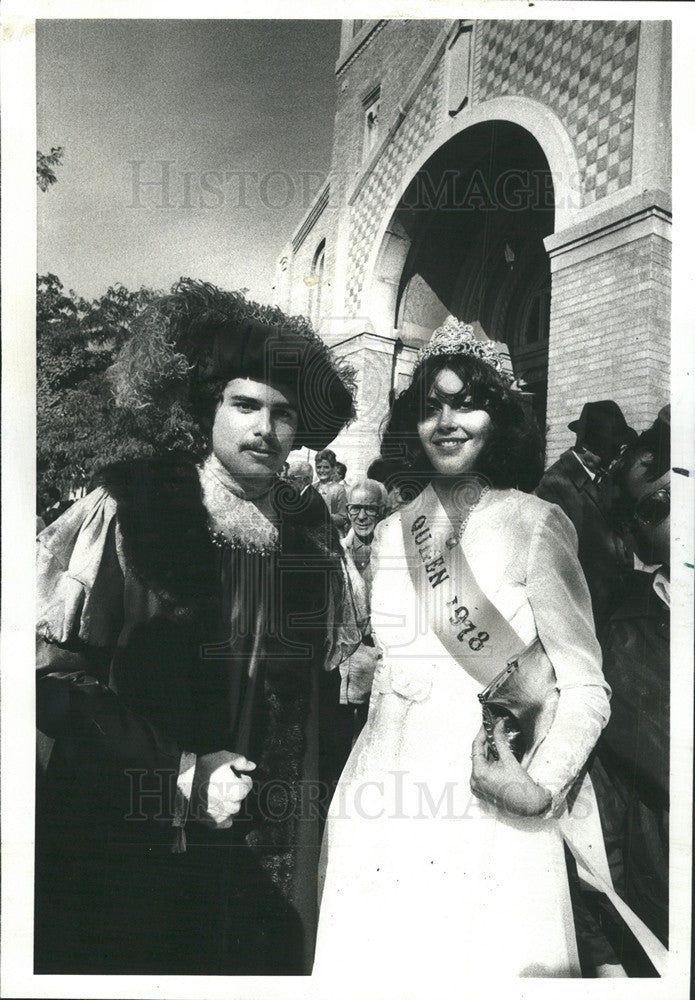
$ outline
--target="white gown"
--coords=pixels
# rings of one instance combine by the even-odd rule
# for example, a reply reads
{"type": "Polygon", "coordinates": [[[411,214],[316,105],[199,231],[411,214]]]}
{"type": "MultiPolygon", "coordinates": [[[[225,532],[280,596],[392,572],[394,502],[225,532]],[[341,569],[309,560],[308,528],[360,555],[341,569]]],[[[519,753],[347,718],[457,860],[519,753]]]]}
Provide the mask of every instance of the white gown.
{"type": "MultiPolygon", "coordinates": [[[[478,684],[454,661],[426,625],[406,565],[399,514],[380,525],[372,600],[372,624],[383,654],[374,679],[368,720],[348,761],[330,809],[323,847],[324,874],[314,974],[319,995],[449,996],[453,985],[499,977],[580,975],[562,842],[556,818],[509,817],[470,792],[471,745],[481,726],[478,684]]],[[[536,498],[510,490],[489,492],[472,514],[460,544],[481,587],[518,633],[521,647],[539,634],[554,666],[561,695],[555,721],[528,773],[553,792],[555,814],[608,718],[608,689],[603,678],[586,585],[576,558],[576,534],[561,510],[536,498]]]]}

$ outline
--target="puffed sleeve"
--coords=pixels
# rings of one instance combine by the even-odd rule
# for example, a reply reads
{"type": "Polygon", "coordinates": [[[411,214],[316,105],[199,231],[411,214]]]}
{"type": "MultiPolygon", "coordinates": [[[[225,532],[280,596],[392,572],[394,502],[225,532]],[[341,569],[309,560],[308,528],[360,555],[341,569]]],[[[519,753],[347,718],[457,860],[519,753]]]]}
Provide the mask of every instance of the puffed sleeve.
{"type": "Polygon", "coordinates": [[[552,811],[557,810],[584,765],[609,717],[609,689],[602,672],[600,647],[595,635],[589,592],[577,555],[577,536],[572,524],[558,507],[549,504],[536,524],[530,544],[527,568],[527,594],[535,619],[537,631],[556,674],[559,698],[554,722],[528,769],[529,775],[553,794],[552,811]]]}
{"type": "Polygon", "coordinates": [[[80,645],[107,647],[115,642],[122,621],[123,595],[123,573],[120,538],[117,526],[116,502],[102,487],[77,502],[37,537],[37,633],[46,642],[73,647],[80,645]]]}
{"type": "Polygon", "coordinates": [[[147,720],[133,712],[108,685],[109,661],[123,621],[124,570],[116,503],[104,489],[98,489],[74,505],[39,535],[37,585],[37,728],[41,734],[39,763],[46,766],[51,752],[44,738],[60,741],[61,754],[83,785],[101,792],[106,778],[124,795],[130,794],[126,776],[130,768],[161,781],[161,775],[170,775],[164,800],[150,802],[154,818],[168,822],[174,814],[174,796],[183,758],[183,749],[147,720]]]}

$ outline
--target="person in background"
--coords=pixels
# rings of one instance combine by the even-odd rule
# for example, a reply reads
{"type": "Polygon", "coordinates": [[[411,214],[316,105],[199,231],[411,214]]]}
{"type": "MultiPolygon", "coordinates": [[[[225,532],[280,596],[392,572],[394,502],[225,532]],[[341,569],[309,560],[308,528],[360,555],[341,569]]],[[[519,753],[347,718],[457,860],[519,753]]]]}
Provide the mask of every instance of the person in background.
{"type": "Polygon", "coordinates": [[[347,467],[342,461],[336,461],[336,464],[334,472],[334,481],[337,483],[342,483],[348,493],[352,485],[346,481],[347,467]]]}
{"type": "Polygon", "coordinates": [[[300,495],[305,494],[308,489],[312,488],[313,478],[313,470],[311,464],[307,461],[301,460],[290,463],[286,478],[296,488],[300,495]]]}
{"type": "MultiPolygon", "coordinates": [[[[371,562],[371,553],[375,527],[383,518],[387,510],[387,497],[385,487],[374,480],[366,479],[355,484],[349,491],[347,509],[352,525],[342,543],[348,558],[360,576],[368,620],[373,572],[371,562]]],[[[378,657],[373,638],[369,629],[357,650],[340,665],[341,683],[340,695],[341,713],[345,720],[344,730],[345,761],[366,720],[373,677],[378,657]]]]}
{"type": "MultiPolygon", "coordinates": [[[[664,407],[653,424],[626,454],[617,479],[632,514],[632,528],[640,567],[626,577],[622,599],[610,619],[602,640],[604,673],[612,691],[610,719],[600,739],[591,772],[598,800],[613,881],[617,891],[664,945],[668,947],[669,789],[670,599],[670,408],[664,407]]],[[[655,975],[642,954],[604,914],[601,923],[620,961],[631,976],[655,975]]]]}
{"type": "Polygon", "coordinates": [[[388,515],[398,510],[408,502],[413,492],[412,485],[407,483],[403,473],[402,464],[395,461],[378,458],[372,462],[367,471],[368,478],[383,484],[387,492],[387,501],[386,514],[388,515]]]}
{"type": "Polygon", "coordinates": [[[376,524],[386,516],[388,497],[384,485],[371,479],[363,479],[349,489],[347,509],[350,519],[351,527],[347,535],[343,540],[343,545],[370,591],[372,578],[371,561],[371,548],[376,524]]]}
{"type": "Polygon", "coordinates": [[[584,403],[580,417],[567,425],[576,435],[575,445],[566,451],[544,474],[535,491],[537,496],[560,507],[573,523],[578,537],[578,556],[590,591],[595,625],[599,635],[619,600],[621,575],[632,567],[632,553],[629,544],[614,527],[611,509],[615,501],[613,480],[609,472],[625,449],[636,440],[636,432],[629,427],[619,406],[612,400],[584,403]]]}
{"type": "Polygon", "coordinates": [[[323,499],[330,513],[331,519],[342,536],[346,534],[350,524],[349,517],[347,513],[347,497],[345,488],[342,483],[336,483],[333,478],[336,466],[336,457],[334,452],[328,448],[318,452],[315,458],[315,466],[318,482],[315,488],[323,499]]]}
{"type": "Polygon", "coordinates": [[[61,500],[60,493],[56,486],[49,486],[45,492],[47,502],[45,509],[41,512],[40,519],[46,527],[51,524],[73,505],[74,500],[61,500]]]}
{"type": "MultiPolygon", "coordinates": [[[[327,807],[352,745],[353,722],[344,697],[346,668],[325,674],[322,679],[323,685],[324,701],[329,702],[333,710],[331,714],[324,710],[322,721],[323,725],[322,731],[324,759],[321,809],[327,807]]],[[[328,508],[313,484],[313,468],[307,460],[296,460],[291,463],[287,478],[302,497],[322,511],[324,520],[332,524],[328,508]]],[[[357,617],[363,640],[371,641],[369,637],[368,605],[363,582],[354,564],[346,552],[346,567],[357,617]]],[[[361,643],[353,655],[357,655],[362,648],[361,643]]],[[[322,516],[318,510],[315,515],[318,521],[322,516]]],[[[357,670],[358,658],[352,671],[357,670]]]]}

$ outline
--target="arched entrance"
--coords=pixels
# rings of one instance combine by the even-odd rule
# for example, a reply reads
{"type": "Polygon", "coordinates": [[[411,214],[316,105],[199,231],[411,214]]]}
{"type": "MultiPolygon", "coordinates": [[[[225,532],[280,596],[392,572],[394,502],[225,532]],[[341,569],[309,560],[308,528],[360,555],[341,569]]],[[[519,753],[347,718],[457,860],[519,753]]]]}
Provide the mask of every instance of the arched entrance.
{"type": "Polygon", "coordinates": [[[416,346],[428,340],[431,333],[449,313],[476,326],[480,336],[506,344],[516,376],[525,381],[541,424],[545,423],[550,309],[550,265],[542,240],[554,230],[554,195],[552,175],[545,155],[536,139],[523,127],[505,119],[479,122],[448,140],[422,165],[405,190],[387,228],[382,267],[390,259],[393,313],[391,321],[403,343],[416,346]]]}

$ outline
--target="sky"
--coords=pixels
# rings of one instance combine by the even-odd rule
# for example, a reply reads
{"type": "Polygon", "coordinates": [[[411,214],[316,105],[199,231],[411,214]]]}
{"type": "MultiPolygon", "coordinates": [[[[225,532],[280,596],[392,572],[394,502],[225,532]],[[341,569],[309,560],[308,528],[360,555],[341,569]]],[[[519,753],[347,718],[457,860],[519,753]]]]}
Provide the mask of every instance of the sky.
{"type": "Polygon", "coordinates": [[[65,149],[56,184],[38,196],[38,272],[56,274],[65,286],[90,299],[119,282],[132,289],[142,285],[164,290],[182,275],[207,280],[226,288],[246,288],[251,298],[271,303],[276,260],[328,173],[332,140],[340,21],[269,21],[44,20],[37,22],[37,146],[44,154],[57,145],[65,149]]]}

